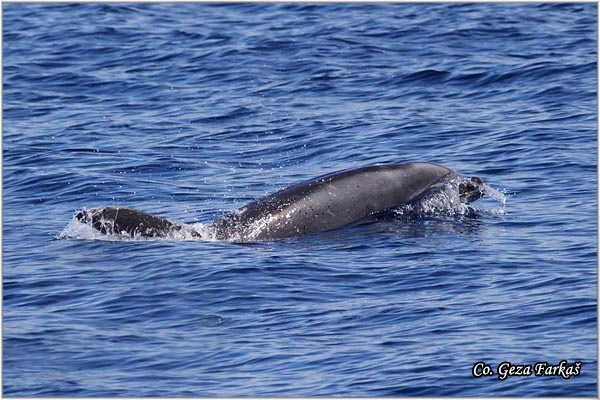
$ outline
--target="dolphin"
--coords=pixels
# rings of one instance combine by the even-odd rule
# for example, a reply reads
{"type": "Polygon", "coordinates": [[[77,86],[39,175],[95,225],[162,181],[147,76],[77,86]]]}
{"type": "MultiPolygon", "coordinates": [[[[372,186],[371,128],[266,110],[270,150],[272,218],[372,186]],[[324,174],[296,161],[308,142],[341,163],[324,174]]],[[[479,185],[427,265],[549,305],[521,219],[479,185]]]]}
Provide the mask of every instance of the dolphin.
{"type": "MultiPolygon", "coordinates": [[[[103,234],[108,234],[125,235],[133,237],[139,236],[149,238],[167,238],[175,232],[182,231],[186,225],[181,223],[171,221],[142,211],[127,207],[115,206],[107,206],[87,210],[83,210],[77,213],[76,217],[80,222],[90,225],[103,234]]],[[[194,237],[202,238],[200,234],[193,230],[189,230],[194,237]]]]}
{"type": "MultiPolygon", "coordinates": [[[[331,173],[299,183],[252,202],[243,207],[216,220],[209,225],[217,239],[245,242],[281,239],[335,229],[371,216],[420,199],[450,181],[457,181],[460,201],[469,204],[485,194],[485,186],[481,177],[462,178],[454,170],[439,164],[424,162],[413,162],[401,164],[377,165],[331,173]]],[[[127,207],[108,206],[80,211],[75,215],[79,221],[90,225],[103,234],[122,234],[132,236],[167,238],[175,232],[187,230],[195,237],[203,236],[186,224],[175,222],[127,207]]]]}

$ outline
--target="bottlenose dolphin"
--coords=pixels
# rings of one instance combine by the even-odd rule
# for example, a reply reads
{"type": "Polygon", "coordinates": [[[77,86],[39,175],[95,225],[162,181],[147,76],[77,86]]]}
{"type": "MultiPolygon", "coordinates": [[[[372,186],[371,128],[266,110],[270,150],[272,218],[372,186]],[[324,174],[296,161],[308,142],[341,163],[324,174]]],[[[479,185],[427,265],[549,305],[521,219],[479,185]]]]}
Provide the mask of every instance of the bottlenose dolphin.
{"type": "MultiPolygon", "coordinates": [[[[302,182],[250,203],[244,207],[220,218],[209,225],[217,239],[243,242],[278,239],[335,229],[410,202],[416,201],[447,182],[459,180],[458,190],[461,202],[470,203],[484,195],[485,186],[479,177],[462,178],[452,169],[438,164],[422,162],[378,165],[332,173],[302,182]]],[[[127,207],[108,206],[81,211],[75,215],[79,221],[90,225],[103,234],[123,234],[131,236],[154,237],[164,238],[183,230],[189,231],[194,237],[203,237],[188,225],[172,221],[127,207]]]]}
{"type": "MultiPolygon", "coordinates": [[[[171,221],[142,211],[127,207],[113,206],[107,206],[86,210],[82,210],[76,214],[76,218],[82,223],[89,224],[103,234],[121,234],[133,237],[138,236],[150,238],[154,237],[163,238],[167,238],[175,232],[183,230],[186,225],[181,223],[171,221]]],[[[201,237],[200,234],[190,229],[189,232],[196,237],[201,237]]]]}

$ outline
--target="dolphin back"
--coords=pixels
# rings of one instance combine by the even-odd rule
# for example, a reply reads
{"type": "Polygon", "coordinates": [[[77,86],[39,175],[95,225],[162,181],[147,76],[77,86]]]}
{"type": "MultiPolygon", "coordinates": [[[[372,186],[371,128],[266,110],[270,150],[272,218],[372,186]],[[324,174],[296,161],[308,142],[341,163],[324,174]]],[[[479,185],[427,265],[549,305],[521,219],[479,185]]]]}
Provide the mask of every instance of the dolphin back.
{"type": "Polygon", "coordinates": [[[239,235],[242,241],[284,238],[338,228],[361,219],[411,201],[421,195],[438,182],[457,176],[453,170],[439,164],[417,162],[413,163],[372,166],[329,174],[297,184],[251,203],[237,212],[228,215],[214,222],[218,237],[224,238],[239,235]]]}

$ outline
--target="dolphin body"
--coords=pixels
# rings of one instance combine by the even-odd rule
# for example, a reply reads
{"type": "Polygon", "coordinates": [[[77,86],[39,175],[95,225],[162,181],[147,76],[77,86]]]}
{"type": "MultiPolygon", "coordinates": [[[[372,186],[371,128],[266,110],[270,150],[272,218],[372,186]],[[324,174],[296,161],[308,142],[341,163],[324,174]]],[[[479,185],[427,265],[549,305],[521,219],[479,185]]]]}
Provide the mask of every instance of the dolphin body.
{"type": "MultiPolygon", "coordinates": [[[[236,211],[219,218],[210,225],[217,239],[245,242],[280,239],[335,229],[421,198],[450,180],[460,179],[459,194],[462,203],[471,203],[485,194],[484,182],[478,177],[462,178],[452,169],[438,164],[422,162],[414,162],[402,164],[378,165],[327,174],[292,186],[257,200],[236,211]]],[[[127,207],[108,206],[81,211],[75,215],[79,221],[91,225],[103,234],[122,234],[132,236],[167,238],[175,232],[188,231],[195,237],[203,237],[187,224],[175,222],[127,207]]]]}

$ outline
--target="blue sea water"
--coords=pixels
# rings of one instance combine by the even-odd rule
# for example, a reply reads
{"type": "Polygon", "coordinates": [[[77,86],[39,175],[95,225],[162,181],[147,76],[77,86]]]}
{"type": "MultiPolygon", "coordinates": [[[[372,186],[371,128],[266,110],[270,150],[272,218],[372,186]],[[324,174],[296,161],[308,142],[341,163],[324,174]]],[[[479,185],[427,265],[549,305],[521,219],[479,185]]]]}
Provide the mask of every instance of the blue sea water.
{"type": "Polygon", "coordinates": [[[172,4],[3,4],[3,395],[13,396],[597,396],[597,4],[172,4]],[[469,176],[479,176],[505,196],[484,196],[469,215],[446,213],[404,217],[285,240],[245,244],[192,240],[106,240],[75,231],[63,238],[76,210],[105,205],[130,206],[174,220],[203,224],[266,194],[328,172],[374,164],[433,160],[469,176]],[[534,367],[536,363],[559,364],[563,359],[571,367],[572,376],[500,376],[502,362],[534,367]],[[494,376],[472,376],[478,361],[488,365],[494,376]]]}

